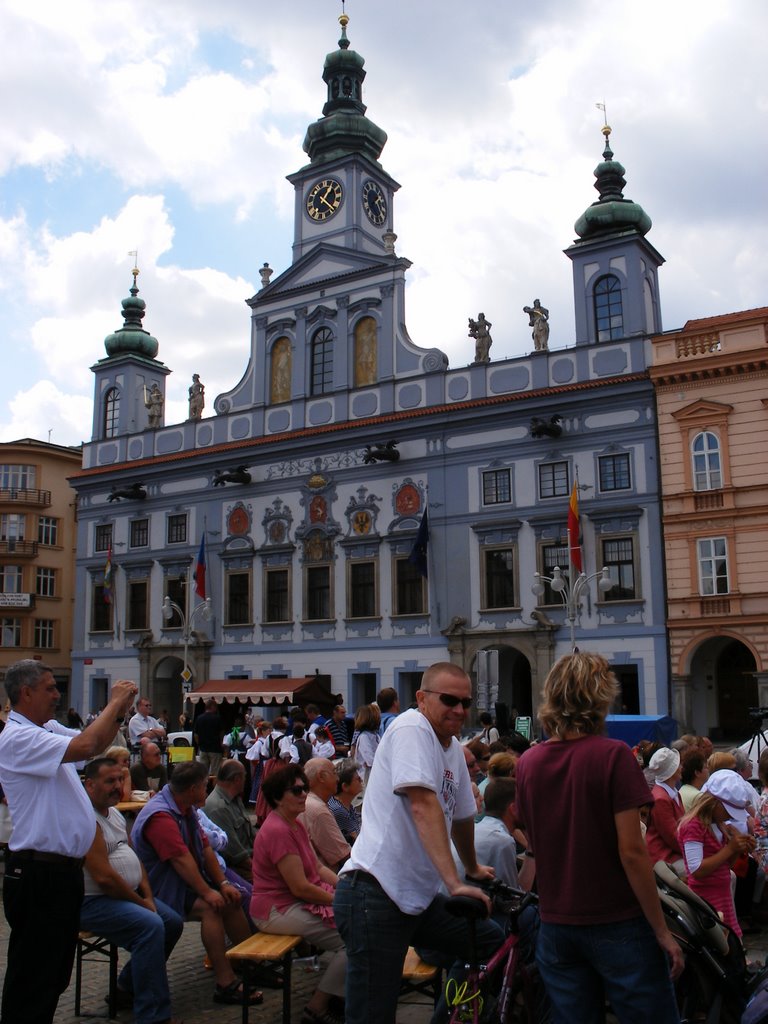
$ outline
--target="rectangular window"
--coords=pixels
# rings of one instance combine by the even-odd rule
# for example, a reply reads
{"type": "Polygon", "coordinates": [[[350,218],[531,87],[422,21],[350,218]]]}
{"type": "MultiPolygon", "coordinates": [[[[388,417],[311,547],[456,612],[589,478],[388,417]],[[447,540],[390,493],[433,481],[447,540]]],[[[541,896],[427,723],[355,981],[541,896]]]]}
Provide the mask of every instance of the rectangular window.
{"type": "Polygon", "coordinates": [[[408,556],[395,559],[395,615],[427,614],[427,599],[426,580],[412,563],[408,561],[408,556]]]}
{"type": "Polygon", "coordinates": [[[484,580],[483,597],[483,607],[487,609],[502,608],[510,608],[515,606],[514,552],[512,548],[501,548],[497,549],[484,549],[483,554],[484,580]]]}
{"type": "Polygon", "coordinates": [[[305,597],[305,620],[309,621],[316,620],[329,620],[331,616],[331,574],[330,566],[312,566],[305,569],[306,592],[305,597]]]}
{"type": "Polygon", "coordinates": [[[126,597],[127,605],[127,629],[132,630],[149,629],[148,604],[148,579],[128,580],[126,597]]]}
{"type": "MultiPolygon", "coordinates": [[[[183,610],[186,605],[186,587],[187,581],[185,576],[177,577],[169,577],[165,577],[165,590],[164,597],[168,597],[173,602],[183,610]]],[[[181,618],[178,612],[172,608],[170,618],[162,620],[165,628],[181,628],[182,624],[181,618]]]]}
{"type": "Polygon", "coordinates": [[[94,552],[107,552],[111,546],[112,542],[112,524],[105,524],[103,525],[96,525],[94,539],[94,552]]]}
{"type": "Polygon", "coordinates": [[[291,621],[289,589],[289,571],[286,567],[278,569],[268,569],[265,573],[264,622],[271,623],[286,622],[291,621]]]}
{"type": "Polygon", "coordinates": [[[138,548],[148,546],[149,540],[149,519],[140,519],[131,521],[130,526],[130,548],[138,548]]]}
{"type": "Polygon", "coordinates": [[[547,463],[539,465],[539,494],[542,499],[569,495],[569,479],[568,464],[565,460],[561,462],[547,463]]]}
{"type": "Polygon", "coordinates": [[[483,504],[488,505],[492,504],[507,503],[511,501],[510,469],[484,471],[482,475],[483,487],[483,504]]]}
{"type": "Polygon", "coordinates": [[[41,545],[52,546],[57,546],[58,522],[56,518],[48,516],[40,516],[38,519],[38,541],[41,545]]]}
{"type": "Polygon", "coordinates": [[[187,513],[169,515],[167,521],[167,544],[173,544],[186,543],[187,539],[187,513]]]}
{"type": "Polygon", "coordinates": [[[10,648],[21,646],[21,619],[10,617],[0,617],[0,646],[10,648]]]}
{"type": "Polygon", "coordinates": [[[36,467],[32,465],[24,465],[4,464],[0,466],[0,489],[5,490],[23,490],[36,488],[36,467]]]}
{"type": "Polygon", "coordinates": [[[231,625],[238,625],[249,624],[252,620],[250,603],[251,583],[251,574],[247,571],[233,572],[226,573],[226,596],[225,623],[231,625]]]}
{"type": "Polygon", "coordinates": [[[112,632],[112,604],[105,601],[105,589],[103,584],[99,583],[93,585],[93,595],[91,617],[91,631],[96,632],[112,632]]]}
{"type": "Polygon", "coordinates": [[[21,541],[25,539],[25,514],[8,513],[0,515],[0,540],[6,541],[17,540],[21,541]]]}
{"type": "Polygon", "coordinates": [[[375,561],[350,561],[348,565],[348,618],[368,618],[377,616],[377,578],[375,561]]]}
{"type": "Polygon", "coordinates": [[[610,601],[633,600],[638,596],[635,579],[634,546],[632,537],[625,538],[606,539],[602,541],[602,564],[607,567],[613,584],[612,588],[601,595],[601,600],[610,601]]]}
{"type": "Polygon", "coordinates": [[[697,541],[699,571],[700,577],[700,593],[704,596],[720,595],[729,593],[729,580],[727,558],[727,545],[725,537],[701,539],[697,541]]]}
{"type": "Polygon", "coordinates": [[[36,649],[52,649],[54,646],[54,620],[46,619],[38,619],[34,620],[33,645],[36,649]]]}
{"type": "Polygon", "coordinates": [[[36,595],[43,597],[56,597],[56,570],[49,568],[37,567],[36,572],[36,595]]]}
{"type": "Polygon", "coordinates": [[[0,592],[6,594],[14,594],[22,592],[22,570],[21,566],[8,565],[0,566],[0,592]]]}
{"type": "MultiPolygon", "coordinates": [[[[540,556],[540,567],[539,572],[544,576],[551,578],[556,567],[560,569],[562,576],[567,580],[569,576],[568,545],[558,544],[542,544],[539,550],[540,556]]],[[[542,580],[544,591],[537,601],[538,605],[559,605],[563,602],[560,594],[552,589],[551,584],[542,580]]]]}
{"type": "Polygon", "coordinates": [[[603,456],[598,459],[599,471],[599,483],[602,492],[631,489],[630,470],[630,459],[629,452],[615,455],[603,456]]]}

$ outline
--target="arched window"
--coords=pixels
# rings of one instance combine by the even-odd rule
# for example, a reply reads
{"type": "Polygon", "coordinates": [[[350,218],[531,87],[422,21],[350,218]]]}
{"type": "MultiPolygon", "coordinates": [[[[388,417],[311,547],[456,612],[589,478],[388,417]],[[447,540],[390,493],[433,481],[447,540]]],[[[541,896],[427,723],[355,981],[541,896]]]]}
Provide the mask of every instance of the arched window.
{"type": "Polygon", "coordinates": [[[281,337],[274,344],[272,349],[271,364],[270,401],[273,405],[290,401],[292,357],[290,340],[286,337],[281,337]]]}
{"type": "Polygon", "coordinates": [[[692,445],[692,462],[694,489],[700,491],[718,489],[722,487],[722,479],[719,438],[713,433],[706,431],[695,436],[692,445]]]}
{"type": "Polygon", "coordinates": [[[377,379],[377,328],[376,321],[371,317],[364,317],[356,324],[354,334],[354,387],[369,386],[375,384],[377,379]]]}
{"type": "Polygon", "coordinates": [[[624,337],[623,312],[620,280],[613,274],[603,276],[596,282],[593,294],[596,332],[598,341],[605,341],[624,337]]]}
{"type": "Polygon", "coordinates": [[[333,332],[328,328],[322,327],[315,334],[312,341],[311,360],[311,395],[331,393],[333,385],[333,332]]]}
{"type": "Polygon", "coordinates": [[[110,438],[114,437],[118,434],[119,418],[120,396],[118,388],[112,387],[106,393],[104,403],[104,438],[110,438]]]}

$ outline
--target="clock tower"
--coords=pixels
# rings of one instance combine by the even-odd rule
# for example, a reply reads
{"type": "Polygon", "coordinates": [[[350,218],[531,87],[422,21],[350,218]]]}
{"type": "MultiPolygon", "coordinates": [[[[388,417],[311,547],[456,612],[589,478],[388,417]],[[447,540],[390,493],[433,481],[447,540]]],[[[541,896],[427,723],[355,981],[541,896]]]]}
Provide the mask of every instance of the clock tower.
{"type": "Polygon", "coordinates": [[[363,82],[365,77],[364,59],[351,48],[346,33],[349,17],[343,13],[339,19],[341,26],[339,49],[327,55],[322,76],[327,86],[327,100],[323,108],[323,117],[309,126],[303,145],[310,162],[288,178],[295,188],[295,232],[293,256],[294,263],[321,242],[358,252],[380,255],[392,249],[387,237],[392,230],[392,202],[399,185],[381,166],[379,158],[387,139],[386,133],[365,116],[366,107],[362,101],[363,82]]]}

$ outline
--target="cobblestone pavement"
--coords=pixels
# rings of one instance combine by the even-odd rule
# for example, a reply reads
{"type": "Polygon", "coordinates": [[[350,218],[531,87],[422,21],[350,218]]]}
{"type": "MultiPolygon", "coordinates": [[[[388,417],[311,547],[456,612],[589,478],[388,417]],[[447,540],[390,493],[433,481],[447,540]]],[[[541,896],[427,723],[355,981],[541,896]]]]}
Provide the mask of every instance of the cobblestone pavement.
{"type": "MultiPolygon", "coordinates": [[[[174,1016],[190,1024],[241,1024],[242,1012],[240,1006],[223,1006],[213,1002],[214,981],[211,972],[203,967],[204,950],[201,942],[199,923],[188,923],[168,963],[168,968],[174,1016]]],[[[69,1024],[94,1020],[94,1015],[106,1021],[107,1013],[105,998],[108,988],[108,968],[106,963],[86,962],[83,966],[82,1017],[74,1014],[75,994],[74,971],[69,989],[60,999],[54,1024],[69,1024]]],[[[321,974],[295,963],[292,969],[292,1024],[299,1024],[303,1009],[321,974]]],[[[264,1004],[250,1009],[251,1024],[282,1024],[282,992],[264,988],[264,1004]]],[[[432,1007],[420,1002],[415,1004],[402,1004],[398,1014],[398,1024],[428,1024],[432,1007]]],[[[0,977],[4,975],[9,929],[0,909],[0,977]]],[[[117,1021],[121,1024],[129,1024],[133,1018],[130,1010],[118,1011],[117,1021]]],[[[120,950],[120,967],[125,963],[128,954],[120,950]]]]}

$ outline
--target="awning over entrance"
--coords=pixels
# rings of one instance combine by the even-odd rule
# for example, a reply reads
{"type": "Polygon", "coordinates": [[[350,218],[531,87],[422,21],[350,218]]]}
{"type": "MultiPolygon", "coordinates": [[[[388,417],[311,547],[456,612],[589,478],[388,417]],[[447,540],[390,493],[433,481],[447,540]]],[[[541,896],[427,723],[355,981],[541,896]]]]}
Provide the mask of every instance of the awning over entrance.
{"type": "Polygon", "coordinates": [[[262,706],[287,703],[303,706],[309,703],[316,703],[322,712],[326,712],[342,701],[341,695],[330,693],[330,675],[319,675],[315,676],[295,678],[210,680],[198,687],[189,694],[189,698],[194,704],[212,699],[218,704],[225,702],[231,704],[238,703],[262,706]]]}

